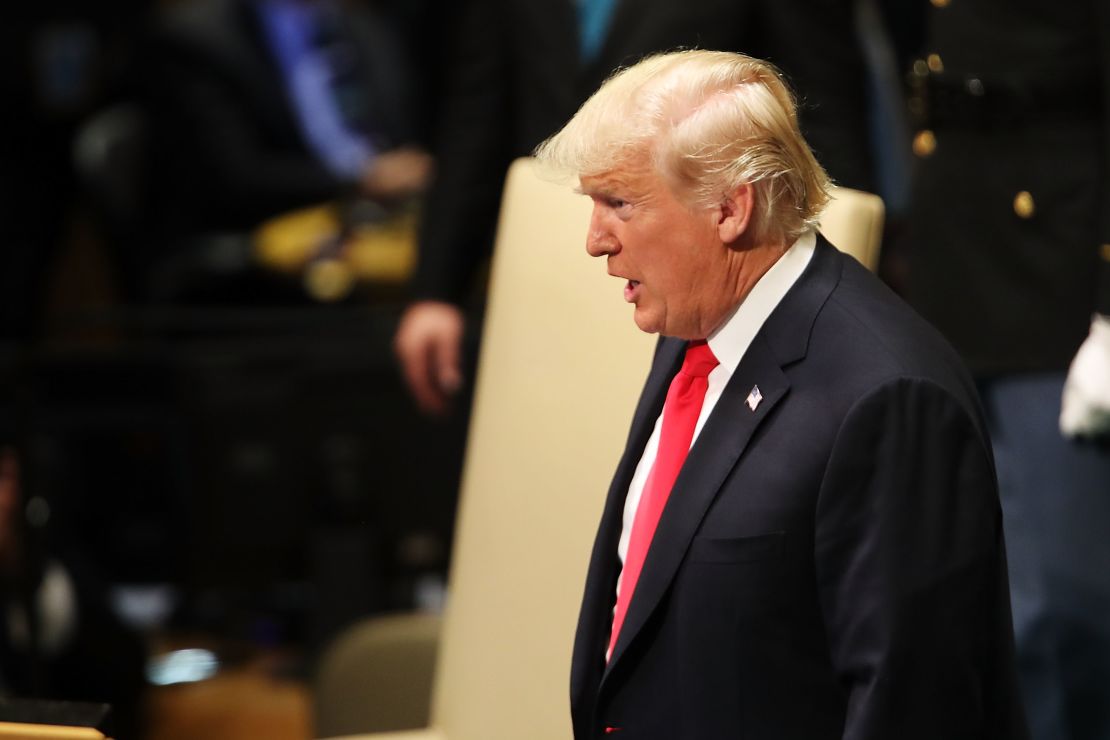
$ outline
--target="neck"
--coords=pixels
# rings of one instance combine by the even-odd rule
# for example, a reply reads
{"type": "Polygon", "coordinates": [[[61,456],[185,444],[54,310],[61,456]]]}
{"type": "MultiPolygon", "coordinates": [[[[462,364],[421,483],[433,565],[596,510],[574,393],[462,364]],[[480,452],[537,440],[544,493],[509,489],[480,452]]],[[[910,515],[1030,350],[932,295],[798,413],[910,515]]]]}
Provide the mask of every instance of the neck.
{"type": "Polygon", "coordinates": [[[758,282],[785,253],[788,246],[781,243],[767,243],[750,247],[733,247],[733,255],[729,265],[727,278],[730,289],[731,300],[717,315],[712,317],[710,330],[705,333],[706,337],[722,325],[727,319],[744,300],[758,282]]]}

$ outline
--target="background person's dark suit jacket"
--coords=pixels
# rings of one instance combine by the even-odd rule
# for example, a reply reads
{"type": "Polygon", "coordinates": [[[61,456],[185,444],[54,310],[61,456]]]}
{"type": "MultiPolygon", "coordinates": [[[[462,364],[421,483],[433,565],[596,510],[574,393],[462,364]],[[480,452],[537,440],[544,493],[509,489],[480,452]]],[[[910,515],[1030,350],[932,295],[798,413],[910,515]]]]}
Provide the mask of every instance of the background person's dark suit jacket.
{"type": "Polygon", "coordinates": [[[1100,0],[1048,3],[1005,0],[956,0],[942,7],[921,0],[903,7],[920,10],[914,24],[925,36],[914,50],[922,58],[911,77],[919,97],[919,136],[932,135],[934,144],[918,147],[907,234],[910,260],[909,298],[915,307],[945,334],[980,378],[1021,372],[1064,372],[1088,333],[1092,312],[1110,314],[1110,201],[1110,3],[1100,0]]]}
{"type": "MultiPolygon", "coordinates": [[[[176,236],[225,230],[249,230],[264,220],[290,210],[331,200],[355,189],[357,184],[336,176],[320,162],[305,141],[276,59],[265,38],[260,18],[251,0],[195,0],[176,4],[162,12],[153,31],[147,73],[148,104],[154,121],[153,204],[156,232],[176,236]]],[[[351,54],[349,72],[371,107],[374,131],[382,150],[414,142],[417,137],[414,94],[401,41],[385,17],[355,3],[338,3],[344,21],[337,29],[351,54]]]]}
{"type": "Polygon", "coordinates": [[[462,303],[490,249],[505,174],[512,159],[529,155],[537,145],[560,128],[613,70],[649,54],[684,47],[737,51],[769,59],[785,72],[803,102],[800,117],[805,135],[832,176],[846,186],[873,190],[867,135],[864,62],[852,28],[852,3],[848,0],[618,0],[608,34],[595,61],[581,65],[574,3],[564,0],[470,0],[461,12],[454,48],[447,55],[445,95],[435,148],[437,174],[429,192],[421,228],[419,260],[412,297],[462,303]]]}
{"type": "Polygon", "coordinates": [[[575,737],[675,740],[832,740],[946,740],[1026,737],[1015,681],[1001,517],[990,450],[970,378],[949,346],[870,273],[820,240],[814,259],[755,338],[694,445],[664,511],[611,661],[604,660],[619,567],[617,549],[627,488],[686,346],[674,338],[661,341],[602,518],[590,566],[574,651],[571,692],[575,737]],[[765,397],[754,413],[744,401],[755,384],[765,397]],[[606,736],[606,726],[623,728],[606,736]]]}

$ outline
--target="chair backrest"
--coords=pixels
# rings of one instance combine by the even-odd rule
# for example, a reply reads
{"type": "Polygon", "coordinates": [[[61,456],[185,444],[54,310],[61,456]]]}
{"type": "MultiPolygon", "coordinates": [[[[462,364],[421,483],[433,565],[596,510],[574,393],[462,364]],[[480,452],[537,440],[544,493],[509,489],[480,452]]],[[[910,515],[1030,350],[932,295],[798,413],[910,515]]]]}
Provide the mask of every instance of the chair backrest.
{"type": "Polygon", "coordinates": [[[604,263],[590,259],[583,248],[591,203],[567,186],[538,178],[532,162],[521,159],[509,171],[499,226],[462,485],[448,600],[431,722],[453,740],[570,738],[568,683],[571,647],[589,553],[609,479],[620,455],[637,396],[654,351],[654,338],[638,331],[621,296],[621,282],[607,275],[604,263]]]}
{"type": "Polygon", "coordinates": [[[321,656],[314,683],[314,700],[315,730],[318,736],[329,737],[364,732],[371,727],[376,733],[424,726],[427,722],[430,678],[433,673],[441,622],[437,614],[407,614],[380,616],[358,622],[342,632],[321,656]]]}
{"type": "Polygon", "coordinates": [[[836,186],[832,192],[832,199],[820,218],[820,230],[833,245],[851,255],[871,271],[877,271],[885,213],[884,203],[879,196],[862,191],[836,186]]]}
{"type": "MultiPolygon", "coordinates": [[[[432,726],[452,740],[564,740],[570,737],[568,682],[572,642],[588,558],[607,487],[623,446],[637,397],[648,370],[656,338],[637,330],[630,307],[621,300],[621,282],[607,275],[604,262],[587,257],[584,245],[591,204],[566,185],[542,179],[531,160],[518,160],[509,171],[499,225],[462,487],[447,609],[433,699],[432,726]]],[[[839,245],[879,233],[871,227],[852,230],[853,216],[829,220],[839,245]]],[[[837,209],[849,199],[836,199],[837,209]]]]}

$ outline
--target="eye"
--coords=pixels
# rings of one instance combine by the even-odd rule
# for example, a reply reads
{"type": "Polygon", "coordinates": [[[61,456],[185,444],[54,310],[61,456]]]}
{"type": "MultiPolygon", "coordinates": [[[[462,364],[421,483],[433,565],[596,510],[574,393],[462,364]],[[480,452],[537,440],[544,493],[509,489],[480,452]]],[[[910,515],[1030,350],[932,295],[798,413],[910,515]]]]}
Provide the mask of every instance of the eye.
{"type": "Polygon", "coordinates": [[[605,200],[606,205],[622,220],[626,220],[630,217],[633,206],[631,202],[617,197],[610,197],[605,200]]]}
{"type": "Polygon", "coordinates": [[[592,193],[588,193],[597,207],[603,208],[612,213],[622,220],[626,220],[630,217],[635,206],[632,202],[613,193],[601,192],[596,192],[592,193]]]}

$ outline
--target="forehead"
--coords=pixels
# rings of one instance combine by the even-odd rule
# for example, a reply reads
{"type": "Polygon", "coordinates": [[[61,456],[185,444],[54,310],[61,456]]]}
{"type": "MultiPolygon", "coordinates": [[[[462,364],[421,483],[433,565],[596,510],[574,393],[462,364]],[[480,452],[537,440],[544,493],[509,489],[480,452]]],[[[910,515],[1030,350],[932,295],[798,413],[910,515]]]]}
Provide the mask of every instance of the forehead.
{"type": "Polygon", "coordinates": [[[604,194],[617,192],[634,195],[647,195],[657,190],[663,184],[661,179],[644,157],[637,157],[609,170],[600,173],[580,176],[580,189],[587,194],[604,194]]]}

